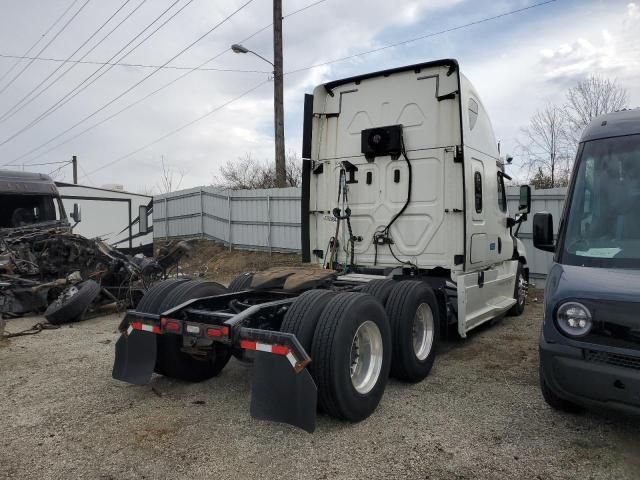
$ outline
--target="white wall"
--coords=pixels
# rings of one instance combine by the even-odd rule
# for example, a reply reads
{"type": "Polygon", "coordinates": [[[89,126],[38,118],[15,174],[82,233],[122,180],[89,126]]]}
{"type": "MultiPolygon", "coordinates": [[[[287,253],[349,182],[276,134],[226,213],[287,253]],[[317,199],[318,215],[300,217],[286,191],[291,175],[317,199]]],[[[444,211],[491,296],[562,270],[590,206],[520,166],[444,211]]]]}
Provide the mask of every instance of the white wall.
{"type": "MultiPolygon", "coordinates": [[[[128,224],[138,217],[140,205],[148,205],[153,197],[128,192],[109,190],[81,185],[57,183],[69,221],[74,223],[70,216],[73,211],[73,203],[78,203],[81,209],[82,218],[80,223],[74,228],[74,232],[89,238],[94,238],[98,237],[119,248],[128,248],[130,244],[127,240],[129,236],[128,224]]],[[[133,248],[153,242],[153,234],[149,233],[141,237],[133,238],[132,243],[133,248]]],[[[138,223],[132,227],[132,233],[135,237],[139,230],[138,223]]],[[[148,224],[152,225],[151,216],[148,224]]]]}

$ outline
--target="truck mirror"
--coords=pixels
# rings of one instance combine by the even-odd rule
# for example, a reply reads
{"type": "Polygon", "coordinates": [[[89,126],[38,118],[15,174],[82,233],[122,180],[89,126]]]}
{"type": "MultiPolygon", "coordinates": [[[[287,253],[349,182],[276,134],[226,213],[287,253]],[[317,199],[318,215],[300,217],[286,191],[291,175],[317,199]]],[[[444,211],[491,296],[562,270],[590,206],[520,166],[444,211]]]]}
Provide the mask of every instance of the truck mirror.
{"type": "Polygon", "coordinates": [[[531,189],[529,185],[520,186],[519,198],[519,202],[518,213],[525,214],[530,213],[531,209],[531,189]]]}
{"type": "Polygon", "coordinates": [[[544,212],[534,214],[533,225],[533,241],[535,248],[542,250],[551,252],[555,251],[552,213],[544,212]]]}
{"type": "Polygon", "coordinates": [[[78,203],[74,203],[73,206],[73,210],[70,216],[73,219],[76,224],[80,222],[81,220],[81,209],[78,203]]]}
{"type": "Polygon", "coordinates": [[[140,205],[139,208],[139,233],[142,234],[147,234],[148,232],[148,213],[147,206],[145,205],[140,205]]]}

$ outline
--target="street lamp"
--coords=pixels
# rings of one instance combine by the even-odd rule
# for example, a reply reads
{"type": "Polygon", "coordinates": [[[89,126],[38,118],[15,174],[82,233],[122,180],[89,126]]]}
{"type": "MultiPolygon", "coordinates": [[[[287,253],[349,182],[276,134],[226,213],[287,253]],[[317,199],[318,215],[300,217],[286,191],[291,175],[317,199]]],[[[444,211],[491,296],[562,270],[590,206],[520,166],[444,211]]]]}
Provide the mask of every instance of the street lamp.
{"type": "Polygon", "coordinates": [[[273,67],[274,85],[274,110],[275,142],[276,186],[281,188],[286,186],[286,169],[285,156],[284,131],[283,83],[282,66],[281,41],[279,43],[280,51],[280,56],[277,55],[278,50],[277,46],[278,42],[274,42],[274,49],[276,60],[275,64],[264,57],[240,44],[235,44],[231,45],[231,50],[235,53],[245,54],[250,53],[268,63],[273,67]],[[280,61],[276,61],[279,57],[280,61]]]}

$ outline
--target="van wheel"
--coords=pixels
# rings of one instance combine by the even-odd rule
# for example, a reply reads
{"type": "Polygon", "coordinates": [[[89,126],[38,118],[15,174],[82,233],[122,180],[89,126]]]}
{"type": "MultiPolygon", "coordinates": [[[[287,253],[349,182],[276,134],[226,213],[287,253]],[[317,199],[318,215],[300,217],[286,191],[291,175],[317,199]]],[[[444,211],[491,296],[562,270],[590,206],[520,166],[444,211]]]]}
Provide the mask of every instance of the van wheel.
{"type": "MultiPolygon", "coordinates": [[[[194,382],[202,381],[217,376],[228,362],[230,357],[230,349],[226,346],[214,342],[209,350],[202,349],[202,354],[190,354],[182,351],[183,347],[183,336],[171,334],[157,335],[157,356],[154,371],[171,378],[194,382]]],[[[142,307],[150,311],[146,313],[161,313],[194,298],[227,293],[226,288],[216,282],[186,281],[175,281],[169,280],[154,291],[152,296],[146,303],[144,296],[140,303],[138,310],[143,312],[142,307]]]]}
{"type": "Polygon", "coordinates": [[[514,297],[516,300],[516,304],[514,304],[508,312],[508,316],[520,316],[524,312],[525,308],[528,291],[528,284],[527,279],[525,276],[523,264],[518,262],[518,266],[514,291],[514,297]]]}
{"type": "Polygon", "coordinates": [[[318,386],[318,399],[320,408],[333,417],[354,422],[363,420],[370,416],[377,407],[385,390],[391,361],[391,334],[386,314],[379,301],[369,295],[357,292],[337,294],[329,300],[318,321],[312,343],[312,362],[315,379],[318,386]]]}
{"type": "Polygon", "coordinates": [[[330,298],[335,297],[335,292],[328,290],[309,290],[300,295],[293,303],[285,315],[281,328],[282,332],[294,334],[307,353],[310,354],[312,345],[313,336],[320,316],[330,298]]]}
{"type": "Polygon", "coordinates": [[[567,413],[572,413],[576,414],[581,413],[585,410],[581,406],[560,397],[555,394],[550,388],[545,380],[541,364],[539,370],[539,375],[541,391],[545,402],[554,409],[560,411],[567,413]]]}
{"type": "Polygon", "coordinates": [[[381,305],[385,305],[388,298],[393,288],[397,282],[393,280],[387,279],[378,279],[376,280],[371,280],[362,288],[361,292],[370,294],[380,301],[381,305]]]}
{"type": "Polygon", "coordinates": [[[236,277],[229,283],[228,288],[228,292],[236,292],[249,289],[255,272],[244,272],[236,277]]]}
{"type": "Polygon", "coordinates": [[[439,335],[439,311],[437,301],[434,293],[428,285],[420,281],[402,281],[397,283],[391,292],[387,301],[386,310],[390,320],[393,339],[393,357],[391,367],[391,374],[399,379],[411,382],[419,382],[428,375],[434,363],[439,335]]]}

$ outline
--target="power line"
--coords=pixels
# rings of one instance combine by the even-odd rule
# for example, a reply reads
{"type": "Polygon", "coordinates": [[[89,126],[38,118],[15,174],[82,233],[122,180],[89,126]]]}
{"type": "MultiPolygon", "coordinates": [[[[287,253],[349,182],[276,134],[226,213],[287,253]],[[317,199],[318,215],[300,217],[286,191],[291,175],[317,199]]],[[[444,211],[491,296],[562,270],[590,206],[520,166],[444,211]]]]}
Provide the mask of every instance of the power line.
{"type": "MultiPolygon", "coordinates": [[[[77,16],[86,6],[91,0],[86,0],[81,6],[61,28],[46,44],[35,56],[39,56],[42,52],[48,48],[50,44],[58,38],[58,37],[77,16]]],[[[30,67],[34,60],[30,60],[24,68],[17,73],[0,91],[0,95],[18,78],[30,67]]]]}
{"type": "MultiPolygon", "coordinates": [[[[68,12],[79,0],[73,0],[69,6],[65,10],[48,28],[31,46],[22,56],[27,56],[36,46],[60,21],[68,12]]],[[[18,59],[0,78],[1,83],[7,75],[13,71],[18,64],[22,62],[18,59]]]]}
{"type": "Polygon", "coordinates": [[[115,62],[87,61],[79,60],[69,60],[54,58],[21,56],[4,54],[0,54],[0,58],[29,59],[33,59],[39,61],[56,62],[63,63],[95,65],[104,65],[135,68],[159,68],[169,70],[191,70],[208,71],[225,72],[248,73],[259,73],[268,74],[272,71],[258,70],[231,69],[212,67],[171,66],[169,65],[165,66],[145,64],[138,64],[115,62]]]}
{"type": "Polygon", "coordinates": [[[54,175],[61,170],[66,166],[71,164],[73,162],[71,161],[66,161],[59,167],[55,169],[48,173],[49,176],[54,175]]]}
{"type": "MultiPolygon", "coordinates": [[[[24,127],[3,141],[0,146],[5,144],[25,131],[31,128],[66,104],[112,69],[112,65],[99,75],[92,80],[90,79],[103,68],[102,65],[54,104],[24,127]]],[[[148,35],[118,60],[121,60],[129,55],[169,22],[185,8],[193,2],[193,0],[188,0],[179,10],[175,12],[148,35]]],[[[147,30],[151,27],[181,0],[176,0],[168,7],[146,27],[110,58],[110,61],[117,56],[130,45],[147,30]]],[[[136,10],[140,8],[147,0],[143,0],[136,10]]]]}
{"type": "Polygon", "coordinates": [[[443,30],[426,34],[420,36],[386,45],[373,49],[355,54],[300,68],[283,73],[288,75],[344,61],[377,52],[436,36],[451,32],[497,19],[516,14],[528,10],[556,2],[558,0],[549,0],[494,16],[484,18],[479,20],[443,30]]]}
{"type": "Polygon", "coordinates": [[[271,81],[265,80],[239,95],[219,105],[212,110],[171,131],[135,150],[104,164],[85,175],[87,177],[96,173],[114,164],[126,159],[155,144],[185,129],[222,109],[232,103],[239,100],[271,81]]]}
{"type": "Polygon", "coordinates": [[[21,165],[22,167],[29,166],[29,167],[34,166],[43,166],[50,165],[66,163],[65,164],[69,163],[69,161],[64,160],[66,161],[58,161],[39,163],[35,163],[37,164],[32,163],[28,164],[23,164],[21,165]]]}
{"type": "MultiPolygon", "coordinates": [[[[35,156],[30,160],[35,160],[68,143],[119,115],[179,81],[205,65],[213,61],[229,51],[230,49],[226,48],[221,51],[198,66],[168,82],[157,89],[134,102],[129,104],[116,112],[87,128],[35,156]]],[[[328,0],[319,0],[283,16],[284,19],[290,17],[319,4],[323,3],[328,0]]],[[[272,26],[271,22],[238,42],[239,43],[244,43],[261,33],[272,26]]],[[[8,165],[23,158],[33,152],[41,148],[40,146],[4,165],[8,165]]]]}
{"type": "MultiPolygon", "coordinates": [[[[35,99],[47,90],[64,76],[68,72],[75,67],[75,64],[70,67],[47,86],[39,93],[29,101],[20,106],[21,103],[30,96],[65,65],[64,63],[69,62],[74,55],[79,51],[90,41],[116,16],[131,0],[125,0],[125,2],[89,37],[53,71],[34,87],[7,111],[0,118],[0,122],[10,118],[25,107],[35,99]]],[[[92,48],[94,48],[107,38],[107,35],[92,48]]]]}
{"type": "MultiPolygon", "coordinates": [[[[543,2],[526,7],[476,21],[448,29],[424,35],[392,44],[365,52],[363,52],[339,59],[334,60],[318,65],[314,65],[293,71],[287,73],[290,74],[328,64],[342,61],[396,46],[402,45],[423,39],[464,28],[507,16],[551,3],[557,0],[548,0],[543,2]]],[[[102,170],[118,162],[130,157],[143,150],[183,130],[225,107],[229,104],[245,96],[268,82],[268,80],[259,84],[235,98],[219,106],[214,110],[195,119],[143,146],[129,153],[103,165],[97,169],[88,173],[90,175],[102,170]]]]}
{"type": "MultiPolygon", "coordinates": [[[[43,144],[36,148],[36,150],[50,143],[68,132],[87,120],[91,118],[115,102],[160,71],[160,67],[153,71],[134,84],[92,113],[86,116],[59,134],[53,137],[43,144]]],[[[165,66],[177,58],[224,24],[255,0],[249,0],[243,4],[203,34],[164,63],[162,66],[165,66]]],[[[13,136],[0,143],[0,145],[3,145],[16,136],[16,134],[13,136]]]]}

